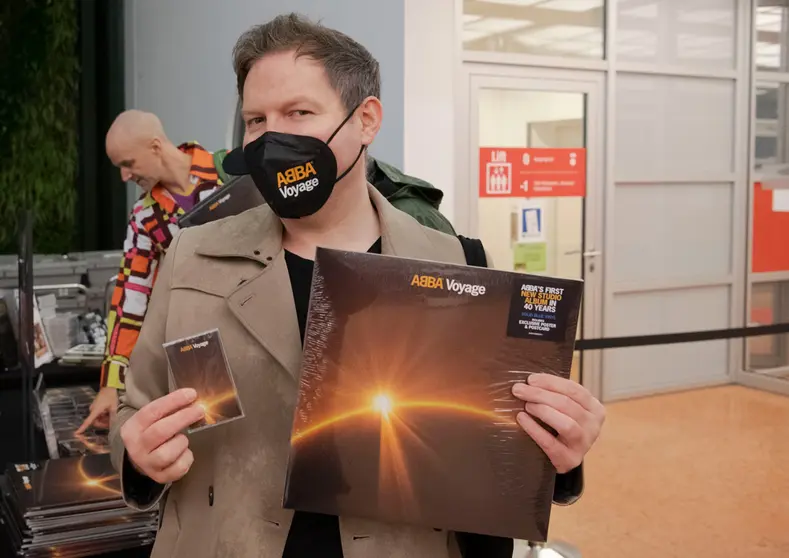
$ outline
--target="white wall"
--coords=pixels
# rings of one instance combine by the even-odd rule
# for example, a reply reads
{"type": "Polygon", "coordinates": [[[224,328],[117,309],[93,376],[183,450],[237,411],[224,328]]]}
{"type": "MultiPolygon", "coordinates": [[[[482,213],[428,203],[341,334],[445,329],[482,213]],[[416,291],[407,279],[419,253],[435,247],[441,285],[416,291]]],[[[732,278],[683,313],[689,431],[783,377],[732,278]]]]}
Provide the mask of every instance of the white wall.
{"type": "Polygon", "coordinates": [[[455,9],[457,3],[453,0],[405,0],[404,89],[404,169],[407,173],[427,180],[444,192],[444,198],[440,210],[450,221],[454,221],[456,197],[455,167],[454,162],[455,132],[456,71],[459,58],[459,47],[456,43],[455,26],[455,9]]]}
{"type": "Polygon", "coordinates": [[[127,107],[152,111],[160,116],[168,134],[174,142],[197,140],[211,150],[224,147],[237,98],[231,55],[233,46],[242,32],[254,25],[265,22],[279,14],[296,11],[348,34],[368,48],[381,64],[383,87],[382,96],[385,112],[382,130],[371,150],[372,154],[396,165],[403,164],[403,108],[404,0],[225,0],[221,3],[214,0],[126,0],[126,19],[127,107]]]}

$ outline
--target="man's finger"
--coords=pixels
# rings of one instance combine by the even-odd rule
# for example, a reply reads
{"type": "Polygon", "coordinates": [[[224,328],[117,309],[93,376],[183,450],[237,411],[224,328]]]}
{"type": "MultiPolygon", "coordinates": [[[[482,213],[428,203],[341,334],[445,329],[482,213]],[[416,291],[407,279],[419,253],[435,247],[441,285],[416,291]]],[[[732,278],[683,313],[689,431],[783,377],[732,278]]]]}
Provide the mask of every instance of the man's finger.
{"type": "Polygon", "coordinates": [[[188,427],[203,418],[205,413],[201,407],[193,404],[179,410],[172,414],[166,416],[150,426],[142,432],[141,441],[145,450],[150,453],[188,427]]]}
{"type": "Polygon", "coordinates": [[[570,450],[561,441],[551,434],[541,426],[530,416],[526,412],[521,412],[516,416],[517,421],[521,427],[535,442],[544,452],[560,473],[566,472],[569,469],[567,464],[570,456],[570,450]]]}
{"type": "Polygon", "coordinates": [[[181,455],[171,466],[157,474],[156,477],[157,482],[164,484],[170,482],[174,482],[179,480],[185,476],[189,471],[194,461],[194,457],[192,451],[187,448],[181,455]]]}
{"type": "Polygon", "coordinates": [[[103,410],[97,407],[92,409],[90,414],[81,425],[75,432],[75,434],[81,434],[87,430],[96,420],[101,414],[102,414],[103,410]]]}
{"type": "Polygon", "coordinates": [[[160,446],[150,454],[147,460],[149,467],[155,471],[160,472],[166,470],[175,463],[188,448],[189,444],[188,438],[184,434],[179,434],[174,437],[160,446]]]}
{"type": "Polygon", "coordinates": [[[596,408],[600,404],[584,387],[574,381],[550,374],[540,373],[530,375],[527,381],[529,385],[564,395],[576,402],[585,409],[590,412],[595,412],[596,408]]]}
{"type": "Polygon", "coordinates": [[[536,403],[526,403],[525,408],[527,413],[541,420],[548,426],[554,429],[561,438],[569,443],[581,441],[583,437],[583,430],[580,424],[567,415],[547,405],[536,403]]]}
{"type": "Polygon", "coordinates": [[[566,395],[530,385],[520,383],[514,385],[512,391],[515,396],[525,402],[536,403],[546,405],[553,408],[570,417],[580,424],[583,423],[588,415],[588,411],[575,401],[566,395]]]}
{"type": "Polygon", "coordinates": [[[138,426],[144,431],[150,426],[177,411],[186,407],[195,401],[197,397],[196,390],[189,388],[185,388],[170,393],[147,404],[134,415],[138,426]]]}

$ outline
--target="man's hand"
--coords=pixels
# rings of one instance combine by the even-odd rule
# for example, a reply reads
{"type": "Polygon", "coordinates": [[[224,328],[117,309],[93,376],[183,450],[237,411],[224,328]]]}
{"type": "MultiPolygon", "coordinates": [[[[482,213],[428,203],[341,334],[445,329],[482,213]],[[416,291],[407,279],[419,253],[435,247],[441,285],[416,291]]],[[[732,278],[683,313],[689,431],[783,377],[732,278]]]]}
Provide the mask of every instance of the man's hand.
{"type": "Polygon", "coordinates": [[[110,422],[115,416],[118,404],[118,400],[117,389],[109,387],[102,387],[90,407],[90,414],[75,433],[82,434],[92,425],[96,428],[100,428],[105,429],[109,428],[110,422]]]}
{"type": "Polygon", "coordinates": [[[517,414],[517,421],[523,429],[544,451],[556,468],[558,473],[567,473],[581,464],[584,457],[598,437],[605,419],[605,408],[587,389],[575,382],[548,374],[532,374],[528,379],[528,384],[519,383],[514,385],[512,391],[514,396],[526,402],[525,411],[517,414]],[[557,436],[552,435],[532,417],[538,418],[557,432],[557,436]]]}
{"type": "Polygon", "coordinates": [[[128,457],[133,465],[143,474],[160,484],[165,484],[179,480],[189,471],[194,460],[187,437],[181,431],[203,418],[204,412],[202,408],[194,404],[197,395],[194,389],[180,389],[153,401],[143,407],[123,424],[120,432],[128,457]]]}

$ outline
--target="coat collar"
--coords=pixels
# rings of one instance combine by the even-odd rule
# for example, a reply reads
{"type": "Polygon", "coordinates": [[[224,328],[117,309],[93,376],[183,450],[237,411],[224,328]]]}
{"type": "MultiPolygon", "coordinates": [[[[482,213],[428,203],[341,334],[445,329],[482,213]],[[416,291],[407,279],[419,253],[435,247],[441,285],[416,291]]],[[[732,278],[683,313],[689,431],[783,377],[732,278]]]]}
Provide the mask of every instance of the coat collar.
{"type": "MultiPolygon", "coordinates": [[[[282,223],[268,205],[262,205],[229,219],[216,229],[217,233],[203,239],[196,249],[197,254],[217,258],[244,258],[256,260],[264,263],[272,261],[282,249],[282,223]]],[[[368,184],[370,198],[379,216],[382,238],[382,254],[419,259],[429,259],[434,252],[434,245],[417,221],[407,214],[391,205],[376,188],[368,184]]]]}

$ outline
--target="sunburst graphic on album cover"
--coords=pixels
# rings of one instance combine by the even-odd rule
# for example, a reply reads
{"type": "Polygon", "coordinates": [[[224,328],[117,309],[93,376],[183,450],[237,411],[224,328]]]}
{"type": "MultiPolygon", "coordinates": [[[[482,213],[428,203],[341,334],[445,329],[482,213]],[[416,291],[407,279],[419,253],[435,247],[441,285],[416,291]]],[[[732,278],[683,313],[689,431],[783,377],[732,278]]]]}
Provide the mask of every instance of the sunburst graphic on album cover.
{"type": "Polygon", "coordinates": [[[119,474],[113,473],[106,475],[94,476],[87,472],[84,467],[84,458],[80,458],[78,465],[78,473],[80,477],[80,481],[81,485],[89,489],[94,489],[97,491],[104,491],[112,495],[121,496],[121,492],[118,488],[119,478],[119,474]]]}
{"type": "Polygon", "coordinates": [[[203,420],[204,424],[209,425],[215,424],[223,419],[227,418],[228,410],[224,408],[224,404],[230,401],[235,401],[237,393],[234,388],[220,393],[198,399],[195,404],[203,410],[204,414],[203,420]]]}
{"type": "Polygon", "coordinates": [[[410,411],[419,410],[441,413],[443,415],[460,414],[468,417],[481,419],[490,425],[508,428],[517,426],[510,408],[493,411],[467,404],[445,400],[416,400],[400,399],[390,391],[386,390],[367,394],[368,403],[350,411],[333,415],[313,425],[296,431],[290,440],[294,446],[305,443],[311,438],[330,428],[352,427],[353,419],[379,419],[380,426],[379,437],[379,490],[384,491],[392,491],[399,495],[404,505],[412,505],[414,501],[414,493],[409,472],[404,442],[408,441],[411,447],[416,447],[426,453],[431,453],[432,449],[422,438],[415,423],[407,420],[410,411]]]}
{"type": "Polygon", "coordinates": [[[108,454],[84,456],[47,461],[41,467],[30,474],[28,483],[24,484],[25,490],[32,490],[35,505],[50,506],[67,504],[76,502],[84,503],[121,497],[120,476],[111,466],[108,454]]]}

